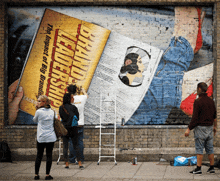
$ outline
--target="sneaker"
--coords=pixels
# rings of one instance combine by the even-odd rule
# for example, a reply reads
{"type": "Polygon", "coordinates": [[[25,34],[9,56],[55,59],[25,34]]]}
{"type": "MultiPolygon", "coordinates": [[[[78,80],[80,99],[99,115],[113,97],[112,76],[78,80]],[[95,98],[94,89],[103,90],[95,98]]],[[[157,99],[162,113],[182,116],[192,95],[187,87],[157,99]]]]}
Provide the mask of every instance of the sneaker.
{"type": "Polygon", "coordinates": [[[46,175],[45,180],[52,180],[54,178],[50,175],[48,176],[47,177],[46,175]]]}
{"type": "Polygon", "coordinates": [[[202,173],[201,169],[197,169],[197,168],[193,170],[189,173],[198,174],[202,174],[202,173]]]}
{"type": "Polygon", "coordinates": [[[207,173],[215,173],[215,169],[213,168],[209,168],[207,171],[207,173]]]}
{"type": "Polygon", "coordinates": [[[34,177],[34,180],[39,180],[40,179],[39,175],[38,175],[34,177]]]}

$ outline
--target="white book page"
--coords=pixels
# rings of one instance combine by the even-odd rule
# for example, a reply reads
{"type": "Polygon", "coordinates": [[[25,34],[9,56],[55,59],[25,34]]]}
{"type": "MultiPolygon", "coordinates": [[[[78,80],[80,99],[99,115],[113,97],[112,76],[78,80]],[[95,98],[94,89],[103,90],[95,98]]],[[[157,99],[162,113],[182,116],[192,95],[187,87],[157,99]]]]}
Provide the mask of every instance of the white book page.
{"type": "Polygon", "coordinates": [[[88,91],[89,97],[85,106],[85,124],[99,124],[100,120],[100,112],[106,112],[107,108],[104,106],[110,106],[109,109],[111,113],[104,113],[102,122],[105,123],[112,124],[114,120],[114,114],[112,114],[115,106],[114,103],[105,105],[106,102],[100,101],[100,96],[103,96],[102,100],[109,100],[116,101],[116,116],[117,124],[121,124],[121,119],[124,118],[126,123],[128,121],[140,104],[149,87],[162,55],[163,51],[158,48],[149,45],[127,37],[112,31],[110,35],[95,72],[88,91]],[[130,59],[124,59],[129,54],[135,54],[139,55],[138,62],[142,62],[136,66],[132,64],[130,59]],[[122,67],[129,65],[132,69],[130,73],[126,71],[122,73],[121,71],[122,67]],[[129,84],[125,83],[120,79],[124,77],[129,77],[129,84]]]}

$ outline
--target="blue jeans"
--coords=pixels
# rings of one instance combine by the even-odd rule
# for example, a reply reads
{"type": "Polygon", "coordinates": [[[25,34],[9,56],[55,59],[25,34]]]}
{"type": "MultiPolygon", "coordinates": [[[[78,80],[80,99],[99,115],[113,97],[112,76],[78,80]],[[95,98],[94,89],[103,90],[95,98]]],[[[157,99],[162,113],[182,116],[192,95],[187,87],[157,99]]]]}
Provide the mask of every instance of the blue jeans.
{"type": "MultiPolygon", "coordinates": [[[[84,127],[78,127],[78,145],[81,157],[81,161],[84,161],[84,156],[83,152],[84,152],[83,140],[84,136],[83,131],[84,133],[84,127]]],[[[70,145],[69,146],[69,152],[70,150],[69,156],[69,160],[71,163],[75,163],[76,156],[76,152],[73,146],[71,141],[69,141],[70,145]]]]}
{"type": "Polygon", "coordinates": [[[163,124],[165,123],[172,108],[176,107],[179,108],[181,103],[182,93],[182,83],[184,72],[188,70],[190,64],[194,57],[194,53],[192,47],[186,39],[182,37],[177,38],[173,37],[170,42],[169,46],[164,52],[161,59],[149,88],[144,98],[138,108],[126,124],[127,125],[133,125],[156,124],[163,124]]]}
{"type": "Polygon", "coordinates": [[[68,151],[69,143],[68,145],[69,140],[71,140],[70,142],[76,152],[76,157],[78,161],[82,161],[82,155],[81,155],[78,143],[78,128],[76,127],[66,127],[66,128],[68,132],[69,133],[65,136],[63,136],[63,149],[64,161],[67,162],[68,162],[69,158],[68,160],[68,151]]]}

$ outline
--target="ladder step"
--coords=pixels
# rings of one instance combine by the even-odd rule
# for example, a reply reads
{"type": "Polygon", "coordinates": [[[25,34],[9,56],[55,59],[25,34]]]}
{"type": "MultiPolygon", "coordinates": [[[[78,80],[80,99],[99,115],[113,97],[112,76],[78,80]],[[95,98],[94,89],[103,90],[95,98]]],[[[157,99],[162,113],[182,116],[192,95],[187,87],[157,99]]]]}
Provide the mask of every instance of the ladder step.
{"type": "Polygon", "coordinates": [[[102,102],[114,102],[116,101],[110,100],[102,100],[102,102]]]}
{"type": "Polygon", "coordinates": [[[101,135],[115,135],[115,133],[101,133],[101,135]]]}
{"type": "MultiPolygon", "coordinates": [[[[95,126],[95,128],[100,128],[100,126],[95,126]]],[[[105,126],[101,126],[101,128],[107,128],[105,126]]]]}
{"type": "Polygon", "coordinates": [[[105,145],[101,145],[104,146],[116,146],[113,144],[107,144],[105,145]]]}
{"type": "Polygon", "coordinates": [[[115,111],[101,111],[101,113],[115,113],[115,111]]]}

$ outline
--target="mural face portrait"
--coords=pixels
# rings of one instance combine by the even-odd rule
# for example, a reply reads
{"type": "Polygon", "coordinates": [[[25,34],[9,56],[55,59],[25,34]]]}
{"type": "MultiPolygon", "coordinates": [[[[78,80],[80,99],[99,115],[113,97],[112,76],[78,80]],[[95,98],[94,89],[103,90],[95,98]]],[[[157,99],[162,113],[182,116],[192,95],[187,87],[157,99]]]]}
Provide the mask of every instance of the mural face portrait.
{"type": "Polygon", "coordinates": [[[119,78],[125,85],[133,87],[136,87],[141,85],[143,81],[144,77],[143,73],[147,68],[147,63],[150,58],[150,56],[147,51],[144,50],[140,48],[132,46],[134,47],[128,47],[124,61],[124,63],[121,68],[118,76],[119,78]],[[143,62],[144,61],[146,62],[143,62]]]}
{"type": "MultiPolygon", "coordinates": [[[[145,67],[140,56],[139,56],[137,60],[137,65],[141,76],[142,78],[142,74],[145,68],[145,67]]],[[[138,76],[138,75],[137,74],[137,76],[138,76]]]]}

